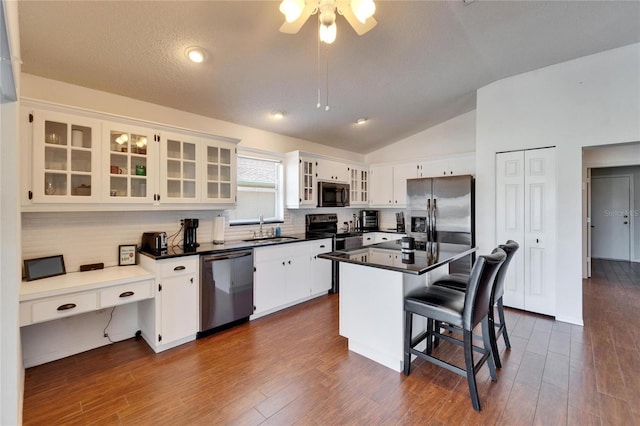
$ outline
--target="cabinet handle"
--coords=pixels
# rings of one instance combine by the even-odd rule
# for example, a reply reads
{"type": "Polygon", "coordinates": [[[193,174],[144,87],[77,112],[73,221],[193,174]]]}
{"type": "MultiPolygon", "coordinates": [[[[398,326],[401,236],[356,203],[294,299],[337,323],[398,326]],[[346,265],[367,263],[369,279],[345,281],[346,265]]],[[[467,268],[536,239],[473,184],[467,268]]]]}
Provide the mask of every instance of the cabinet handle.
{"type": "Polygon", "coordinates": [[[62,311],[72,309],[76,307],[77,305],[73,303],[67,303],[69,304],[64,304],[58,307],[57,309],[58,311],[62,311]]]}
{"type": "Polygon", "coordinates": [[[283,260],[282,265],[285,266],[286,264],[285,260],[284,262],[283,260]]]}
{"type": "Polygon", "coordinates": [[[320,245],[320,248],[325,248],[325,245],[320,245]]]}
{"type": "Polygon", "coordinates": [[[129,297],[134,295],[135,293],[132,291],[127,291],[122,293],[118,296],[121,298],[129,297]]]}
{"type": "Polygon", "coordinates": [[[289,266],[291,263],[290,259],[288,262],[289,266]]]}
{"type": "Polygon", "coordinates": [[[174,269],[174,271],[178,271],[185,270],[186,268],[185,266],[181,265],[180,266],[176,266],[174,269]]]}

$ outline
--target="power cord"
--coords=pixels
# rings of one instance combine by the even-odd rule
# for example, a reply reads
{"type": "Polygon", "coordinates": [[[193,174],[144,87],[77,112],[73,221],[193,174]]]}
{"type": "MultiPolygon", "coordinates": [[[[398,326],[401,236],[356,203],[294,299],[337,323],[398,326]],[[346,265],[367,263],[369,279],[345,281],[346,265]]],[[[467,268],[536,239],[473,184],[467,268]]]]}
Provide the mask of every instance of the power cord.
{"type": "Polygon", "coordinates": [[[109,326],[113,318],[113,314],[115,310],[116,307],[114,306],[111,311],[109,320],[103,330],[103,336],[107,338],[111,343],[115,343],[110,337],[108,333],[107,334],[107,329],[109,326]]]}
{"type": "MultiPolygon", "coordinates": [[[[184,227],[184,223],[182,220],[180,221],[181,225],[180,229],[175,233],[168,237],[167,240],[168,240],[172,239],[171,246],[172,247],[176,247],[175,240],[179,234],[183,231],[184,227]]],[[[182,240],[181,240],[178,243],[179,245],[182,240]]]]}

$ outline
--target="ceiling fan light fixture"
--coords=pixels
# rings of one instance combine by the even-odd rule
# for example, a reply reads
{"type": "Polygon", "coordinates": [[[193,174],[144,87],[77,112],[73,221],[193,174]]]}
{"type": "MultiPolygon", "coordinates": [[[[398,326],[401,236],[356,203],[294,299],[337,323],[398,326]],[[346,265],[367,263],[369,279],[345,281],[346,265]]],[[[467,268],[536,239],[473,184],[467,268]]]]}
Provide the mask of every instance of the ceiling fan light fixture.
{"type": "Polygon", "coordinates": [[[351,0],[351,7],[354,14],[359,21],[364,24],[368,18],[372,17],[375,12],[376,8],[375,4],[373,0],[351,0]]]}
{"type": "Polygon", "coordinates": [[[202,63],[206,58],[206,54],[205,50],[199,47],[190,47],[186,49],[186,55],[189,60],[195,63],[202,63]]]}
{"type": "Polygon", "coordinates": [[[336,38],[337,34],[337,27],[335,22],[329,26],[321,25],[320,28],[320,40],[326,44],[330,44],[334,42],[336,38]]]}
{"type": "Polygon", "coordinates": [[[283,0],[279,7],[280,12],[284,14],[287,22],[292,22],[299,18],[302,13],[305,4],[304,0],[283,0]]]}

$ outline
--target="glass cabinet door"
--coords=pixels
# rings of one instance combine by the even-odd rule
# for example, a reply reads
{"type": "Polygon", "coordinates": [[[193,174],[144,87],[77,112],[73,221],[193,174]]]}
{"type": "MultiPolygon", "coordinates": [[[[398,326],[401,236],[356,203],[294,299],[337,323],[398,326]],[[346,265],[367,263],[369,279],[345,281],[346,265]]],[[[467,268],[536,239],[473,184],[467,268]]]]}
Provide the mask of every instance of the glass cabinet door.
{"type": "Polygon", "coordinates": [[[214,202],[235,203],[236,161],[236,151],[235,146],[223,144],[219,144],[213,141],[208,141],[205,146],[206,152],[205,151],[206,175],[204,193],[204,200],[208,202],[214,202]]]}
{"type": "Polygon", "coordinates": [[[316,172],[317,174],[316,167],[315,167],[317,163],[313,160],[309,160],[301,159],[300,163],[301,165],[301,183],[302,181],[301,189],[302,193],[301,194],[302,204],[315,204],[316,197],[315,188],[316,172]]]}
{"type": "Polygon", "coordinates": [[[182,135],[167,134],[163,132],[161,139],[161,148],[162,152],[161,157],[161,202],[197,202],[200,198],[199,183],[197,179],[198,174],[197,155],[197,148],[198,144],[193,140],[182,135]]]}
{"type": "Polygon", "coordinates": [[[73,202],[96,202],[99,197],[99,121],[62,113],[47,111],[34,111],[31,116],[33,120],[33,201],[58,203],[73,202]]]}
{"type": "Polygon", "coordinates": [[[157,170],[156,143],[158,136],[150,129],[132,127],[115,123],[105,123],[103,130],[104,136],[105,155],[103,155],[103,167],[107,182],[103,196],[105,200],[116,202],[152,202],[156,200],[155,181],[158,175],[157,170]]]}

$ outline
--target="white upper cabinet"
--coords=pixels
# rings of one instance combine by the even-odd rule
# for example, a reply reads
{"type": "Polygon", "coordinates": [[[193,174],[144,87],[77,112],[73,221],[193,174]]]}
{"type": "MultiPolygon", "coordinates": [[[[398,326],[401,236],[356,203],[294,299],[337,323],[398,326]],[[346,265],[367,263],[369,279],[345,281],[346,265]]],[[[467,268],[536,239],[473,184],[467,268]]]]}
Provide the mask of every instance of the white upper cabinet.
{"type": "Polygon", "coordinates": [[[25,101],[23,108],[25,123],[21,157],[25,171],[21,177],[25,195],[21,202],[25,209],[95,210],[100,208],[117,209],[120,204],[124,210],[154,208],[165,206],[188,204],[194,209],[207,208],[206,204],[234,205],[236,201],[236,140],[188,131],[173,131],[170,127],[159,125],[152,127],[139,126],[136,120],[109,121],[100,119],[113,117],[67,107],[44,104],[34,101],[25,101]]]}
{"type": "Polygon", "coordinates": [[[425,160],[418,162],[418,177],[435,177],[459,175],[475,175],[475,154],[471,153],[472,154],[467,154],[432,160],[425,160]]]}
{"type": "Polygon", "coordinates": [[[373,207],[405,207],[406,203],[406,180],[410,178],[415,178],[417,173],[415,162],[392,165],[375,165],[371,167],[371,197],[370,205],[373,207]]]}
{"type": "Polygon", "coordinates": [[[371,188],[370,205],[377,207],[393,207],[393,166],[387,165],[375,165],[370,167],[371,188]]]}
{"type": "Polygon", "coordinates": [[[160,202],[179,203],[192,203],[200,200],[201,193],[199,176],[202,165],[198,163],[198,157],[199,145],[204,143],[184,135],[162,132],[160,139],[161,160],[160,167],[161,176],[159,192],[160,196],[160,202]]]}
{"type": "Polygon", "coordinates": [[[103,132],[102,139],[103,153],[102,157],[103,171],[103,201],[113,203],[145,203],[150,204],[158,200],[156,184],[159,178],[158,161],[158,132],[153,129],[127,125],[115,122],[103,122],[102,126],[103,132]]]}
{"type": "Polygon", "coordinates": [[[204,179],[204,183],[202,201],[209,203],[218,203],[235,204],[236,200],[237,176],[237,149],[235,144],[212,140],[207,140],[202,143],[202,157],[204,161],[202,168],[204,179]]]}
{"type": "Polygon", "coordinates": [[[94,202],[100,199],[100,122],[93,119],[62,113],[43,110],[35,110],[29,113],[29,121],[33,123],[32,146],[32,189],[29,197],[35,203],[63,203],[94,202]]]}
{"type": "Polygon", "coordinates": [[[335,161],[323,159],[318,159],[317,176],[317,180],[328,181],[333,181],[345,183],[349,183],[349,167],[347,164],[335,161]]]}
{"type": "Polygon", "coordinates": [[[286,204],[287,208],[311,208],[317,206],[317,171],[318,163],[317,159],[306,156],[298,151],[287,153],[286,170],[286,204]]]}
{"type": "Polygon", "coordinates": [[[350,206],[369,206],[369,171],[368,167],[364,165],[360,166],[353,165],[349,167],[350,181],[349,179],[350,187],[350,206]]]}

